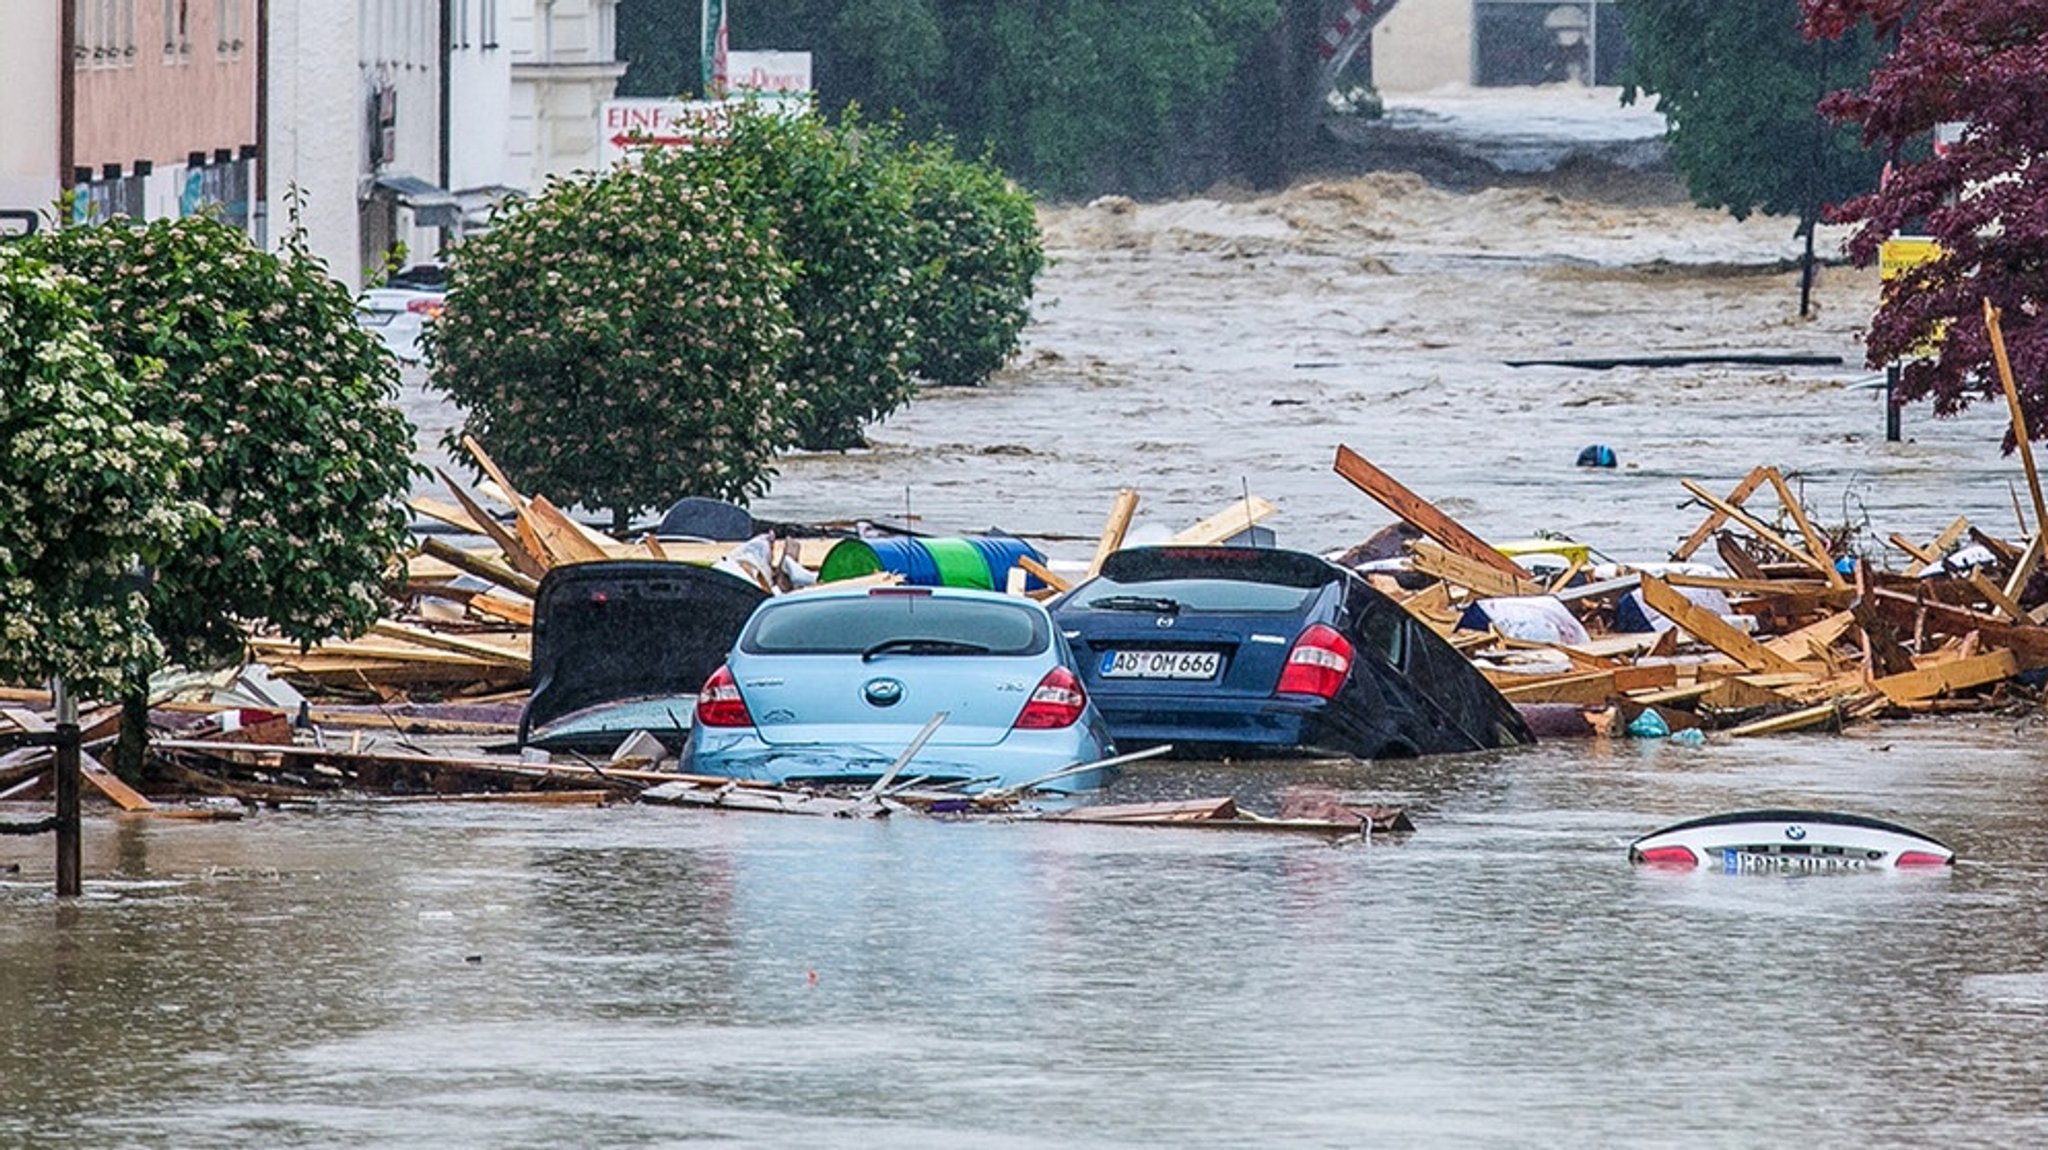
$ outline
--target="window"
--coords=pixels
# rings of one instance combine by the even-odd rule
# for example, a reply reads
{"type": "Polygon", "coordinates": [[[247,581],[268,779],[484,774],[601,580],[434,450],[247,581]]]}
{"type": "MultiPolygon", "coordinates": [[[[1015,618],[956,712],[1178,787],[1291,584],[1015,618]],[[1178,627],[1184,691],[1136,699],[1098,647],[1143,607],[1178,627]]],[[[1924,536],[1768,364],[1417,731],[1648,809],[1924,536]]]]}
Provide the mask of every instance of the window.
{"type": "Polygon", "coordinates": [[[1525,85],[1564,82],[1600,85],[1614,85],[1628,56],[1621,18],[1612,0],[1478,0],[1474,9],[1476,83],[1482,86],[1525,85]]]}
{"type": "Polygon", "coordinates": [[[168,62],[190,53],[189,0],[163,0],[164,53],[168,62]]]}
{"type": "Polygon", "coordinates": [[[228,58],[240,57],[244,44],[244,0],[218,0],[217,19],[217,55],[228,58]]]}
{"type": "Polygon", "coordinates": [[[1051,639],[1042,613],[1006,603],[919,595],[913,592],[835,599],[793,597],[757,611],[740,644],[749,653],[859,655],[886,643],[902,654],[960,655],[964,654],[1031,655],[1043,652],[1051,639]]]}

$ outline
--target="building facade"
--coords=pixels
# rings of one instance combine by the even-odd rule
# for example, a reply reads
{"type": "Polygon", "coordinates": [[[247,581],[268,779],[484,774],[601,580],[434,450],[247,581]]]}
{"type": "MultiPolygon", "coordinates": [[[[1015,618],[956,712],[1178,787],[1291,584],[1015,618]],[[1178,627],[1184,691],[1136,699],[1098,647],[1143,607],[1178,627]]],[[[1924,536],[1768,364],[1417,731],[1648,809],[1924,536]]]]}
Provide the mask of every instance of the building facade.
{"type": "Polygon", "coordinates": [[[616,0],[515,0],[508,29],[513,47],[509,135],[510,183],[538,193],[548,177],[596,169],[598,162],[598,123],[602,104],[612,97],[627,65],[616,56],[616,0]]]}

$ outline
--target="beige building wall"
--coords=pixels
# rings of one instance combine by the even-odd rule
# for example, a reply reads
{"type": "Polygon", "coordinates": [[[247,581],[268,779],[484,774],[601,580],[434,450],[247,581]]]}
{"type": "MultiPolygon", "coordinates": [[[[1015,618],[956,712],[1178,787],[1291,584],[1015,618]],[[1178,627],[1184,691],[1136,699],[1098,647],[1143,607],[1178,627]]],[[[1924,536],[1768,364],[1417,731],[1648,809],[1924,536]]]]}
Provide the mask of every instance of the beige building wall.
{"type": "Polygon", "coordinates": [[[1384,94],[1418,93],[1453,85],[1470,85],[1473,80],[1473,0],[1402,0],[1373,32],[1372,67],[1376,87],[1384,94]]]}
{"type": "Polygon", "coordinates": [[[24,4],[17,10],[9,5],[10,26],[0,40],[0,76],[7,77],[9,102],[0,122],[0,210],[46,211],[55,202],[61,186],[59,169],[60,37],[59,11],[56,4],[24,4]]]}
{"type": "Polygon", "coordinates": [[[191,151],[208,153],[256,144],[256,0],[76,0],[79,9],[73,49],[76,91],[74,166],[90,168],[97,179],[105,165],[119,164],[126,173],[138,159],[161,165],[185,162],[191,151]]]}

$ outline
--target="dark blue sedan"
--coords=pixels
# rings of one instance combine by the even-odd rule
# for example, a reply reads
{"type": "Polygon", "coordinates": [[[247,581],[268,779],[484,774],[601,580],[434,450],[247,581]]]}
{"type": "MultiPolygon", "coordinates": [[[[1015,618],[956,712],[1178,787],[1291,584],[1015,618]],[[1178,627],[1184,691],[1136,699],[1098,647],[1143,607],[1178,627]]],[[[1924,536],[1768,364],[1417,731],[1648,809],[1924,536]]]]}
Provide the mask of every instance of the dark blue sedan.
{"type": "Polygon", "coordinates": [[[1053,602],[1053,616],[1074,648],[1087,688],[1122,749],[1170,743],[1181,756],[1249,758],[1308,753],[1387,758],[1506,747],[1534,741],[1516,710],[1448,643],[1357,575],[1314,555],[1272,548],[1156,547],[1124,549],[1108,557],[1099,574],[1053,602]]]}

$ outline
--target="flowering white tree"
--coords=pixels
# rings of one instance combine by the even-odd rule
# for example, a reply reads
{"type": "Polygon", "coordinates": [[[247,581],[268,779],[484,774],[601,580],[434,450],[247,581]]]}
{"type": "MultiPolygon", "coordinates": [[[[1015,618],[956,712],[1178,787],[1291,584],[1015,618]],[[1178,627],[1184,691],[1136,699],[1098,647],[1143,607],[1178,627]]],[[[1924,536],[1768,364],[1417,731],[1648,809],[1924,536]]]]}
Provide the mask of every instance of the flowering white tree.
{"type": "Polygon", "coordinates": [[[132,388],[93,337],[89,314],[79,299],[84,285],[0,242],[0,682],[37,684],[58,677],[80,692],[107,693],[134,667],[155,665],[162,651],[146,620],[146,605],[128,577],[137,562],[158,557],[204,521],[203,509],[176,496],[191,470],[181,433],[135,420],[132,388]]]}

